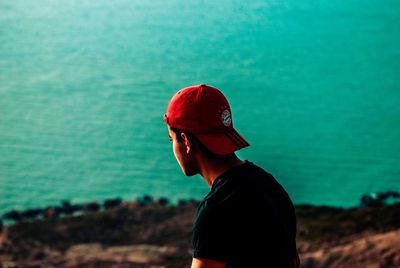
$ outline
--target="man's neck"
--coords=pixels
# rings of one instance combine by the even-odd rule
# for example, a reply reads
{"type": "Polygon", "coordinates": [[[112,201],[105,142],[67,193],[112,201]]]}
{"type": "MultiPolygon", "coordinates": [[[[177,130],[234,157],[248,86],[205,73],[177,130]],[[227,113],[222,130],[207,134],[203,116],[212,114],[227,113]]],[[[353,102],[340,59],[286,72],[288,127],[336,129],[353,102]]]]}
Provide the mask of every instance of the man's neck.
{"type": "Polygon", "coordinates": [[[211,188],[216,178],[231,168],[242,164],[246,162],[242,160],[241,160],[234,154],[233,154],[229,156],[223,156],[210,160],[212,159],[202,159],[199,166],[200,166],[200,173],[203,178],[206,182],[209,187],[211,188]]]}

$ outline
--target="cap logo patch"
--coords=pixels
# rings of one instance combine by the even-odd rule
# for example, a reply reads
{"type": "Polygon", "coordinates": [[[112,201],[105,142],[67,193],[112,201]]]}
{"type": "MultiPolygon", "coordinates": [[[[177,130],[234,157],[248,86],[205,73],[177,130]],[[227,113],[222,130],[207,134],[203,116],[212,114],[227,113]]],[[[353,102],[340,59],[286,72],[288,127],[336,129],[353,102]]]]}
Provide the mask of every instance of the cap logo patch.
{"type": "Polygon", "coordinates": [[[221,115],[222,122],[224,126],[228,127],[232,124],[232,120],[230,111],[226,109],[226,110],[223,111],[221,115]]]}

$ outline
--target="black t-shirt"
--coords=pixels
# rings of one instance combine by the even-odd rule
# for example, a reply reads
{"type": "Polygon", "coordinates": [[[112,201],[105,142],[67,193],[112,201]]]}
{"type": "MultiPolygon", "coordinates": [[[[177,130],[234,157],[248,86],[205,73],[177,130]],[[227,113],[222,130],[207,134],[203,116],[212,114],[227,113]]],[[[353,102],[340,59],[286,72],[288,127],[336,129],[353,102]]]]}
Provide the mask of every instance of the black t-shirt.
{"type": "Polygon", "coordinates": [[[280,268],[293,267],[296,249],[295,237],[296,233],[296,220],[294,207],[287,193],[271,174],[250,162],[246,161],[246,163],[236,166],[223,173],[215,180],[209,193],[199,205],[197,215],[192,234],[193,250],[193,257],[223,261],[228,263],[227,268],[247,268],[256,267],[261,268],[265,267],[280,268]]]}

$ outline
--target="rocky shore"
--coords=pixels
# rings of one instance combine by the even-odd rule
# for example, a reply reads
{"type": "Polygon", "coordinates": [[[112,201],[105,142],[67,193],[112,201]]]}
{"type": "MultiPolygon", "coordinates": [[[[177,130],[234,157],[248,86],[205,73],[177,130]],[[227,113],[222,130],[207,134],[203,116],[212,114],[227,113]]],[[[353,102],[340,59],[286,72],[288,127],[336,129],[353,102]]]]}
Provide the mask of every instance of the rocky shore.
{"type": "MultiPolygon", "coordinates": [[[[153,201],[148,199],[147,202],[117,202],[103,209],[88,210],[83,213],[66,213],[61,217],[56,215],[28,220],[19,219],[17,223],[1,227],[0,244],[0,263],[2,268],[23,267],[130,267],[160,268],[165,267],[172,268],[191,267],[190,234],[198,203],[193,201],[170,205],[164,200],[153,201]]],[[[296,206],[298,221],[298,246],[303,267],[390,267],[398,268],[400,264],[400,204],[384,206],[346,209],[311,206],[296,206]]]]}

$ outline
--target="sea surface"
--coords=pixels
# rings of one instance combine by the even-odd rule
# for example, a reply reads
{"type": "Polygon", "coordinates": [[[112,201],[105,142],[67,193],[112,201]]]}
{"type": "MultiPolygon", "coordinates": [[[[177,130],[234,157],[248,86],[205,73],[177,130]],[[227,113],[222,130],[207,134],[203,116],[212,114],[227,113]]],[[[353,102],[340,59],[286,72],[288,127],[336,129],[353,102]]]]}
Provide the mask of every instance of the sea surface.
{"type": "Polygon", "coordinates": [[[274,175],[286,189],[294,202],[348,207],[357,206],[363,193],[400,189],[400,0],[371,1],[303,0],[248,1],[168,0],[141,1],[137,0],[94,1],[60,0],[1,0],[0,5],[0,214],[12,209],[22,209],[57,205],[63,200],[79,203],[118,197],[129,201],[146,194],[156,197],[166,196],[173,201],[190,198],[201,199],[210,190],[200,176],[185,177],[176,162],[162,118],[169,99],[178,89],[191,85],[203,83],[215,86],[224,92],[231,103],[235,128],[250,142],[251,146],[239,152],[239,156],[261,166],[274,175]]]}

